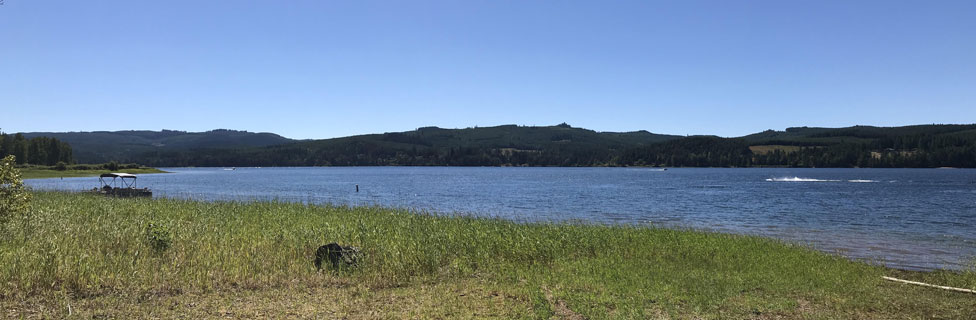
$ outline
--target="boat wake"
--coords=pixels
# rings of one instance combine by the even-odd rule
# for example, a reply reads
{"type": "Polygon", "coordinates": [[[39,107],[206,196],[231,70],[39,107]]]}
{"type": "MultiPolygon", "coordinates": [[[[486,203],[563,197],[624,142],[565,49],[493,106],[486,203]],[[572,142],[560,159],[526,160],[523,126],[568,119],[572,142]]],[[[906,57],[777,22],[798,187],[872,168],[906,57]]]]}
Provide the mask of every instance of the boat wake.
{"type": "Polygon", "coordinates": [[[811,178],[789,177],[783,177],[781,178],[771,178],[765,179],[765,181],[778,182],[839,182],[843,180],[828,180],[811,178]]]}
{"type": "Polygon", "coordinates": [[[854,183],[872,183],[879,182],[875,180],[859,179],[844,180],[828,179],[804,178],[793,176],[795,177],[789,177],[771,178],[765,179],[765,181],[776,182],[845,182],[843,181],[854,183]]]}

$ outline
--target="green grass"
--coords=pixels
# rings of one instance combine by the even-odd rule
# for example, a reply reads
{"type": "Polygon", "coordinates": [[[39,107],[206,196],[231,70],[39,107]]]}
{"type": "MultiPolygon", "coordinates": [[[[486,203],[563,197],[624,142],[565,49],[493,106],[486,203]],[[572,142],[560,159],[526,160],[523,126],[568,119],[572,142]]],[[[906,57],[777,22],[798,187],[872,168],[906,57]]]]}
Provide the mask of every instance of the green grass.
{"type": "Polygon", "coordinates": [[[154,168],[137,168],[120,169],[113,171],[105,169],[99,169],[77,170],[70,169],[62,171],[44,168],[29,167],[31,168],[21,168],[22,178],[25,179],[50,178],[73,177],[78,177],[97,176],[104,173],[111,172],[122,172],[136,174],[143,174],[166,173],[165,171],[154,168]]]}
{"type": "Polygon", "coordinates": [[[202,202],[160,199],[114,199],[89,195],[36,192],[30,221],[12,221],[0,235],[0,312],[9,317],[65,317],[70,312],[83,317],[231,317],[402,318],[429,317],[572,318],[812,318],[968,318],[976,308],[976,296],[882,281],[883,274],[963,288],[976,288],[976,276],[971,272],[910,272],[887,269],[764,238],[642,226],[612,226],[569,224],[531,224],[458,216],[449,217],[389,208],[316,206],[276,202],[202,202]],[[363,248],[364,258],[359,268],[317,272],[311,263],[317,246],[334,241],[363,248]],[[171,241],[165,250],[156,250],[146,236],[149,222],[168,235],[171,241]]]}

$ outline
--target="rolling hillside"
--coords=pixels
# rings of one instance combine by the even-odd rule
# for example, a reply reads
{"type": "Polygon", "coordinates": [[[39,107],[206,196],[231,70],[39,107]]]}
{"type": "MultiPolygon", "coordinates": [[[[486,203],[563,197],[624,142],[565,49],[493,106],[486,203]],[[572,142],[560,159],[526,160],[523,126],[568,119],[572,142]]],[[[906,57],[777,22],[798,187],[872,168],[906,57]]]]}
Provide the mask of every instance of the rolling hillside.
{"type": "Polygon", "coordinates": [[[455,129],[424,127],[412,131],[362,135],[329,139],[295,141],[273,134],[226,130],[192,133],[177,131],[134,131],[67,133],[26,133],[27,137],[48,136],[70,143],[78,162],[133,162],[157,167],[176,166],[377,166],[381,165],[422,166],[691,166],[741,167],[762,166],[815,167],[976,167],[976,125],[924,125],[897,127],[858,126],[842,128],[789,128],[783,131],[769,130],[737,138],[661,135],[645,131],[627,132],[600,132],[562,124],[542,127],[509,125],[455,129]]]}
{"type": "Polygon", "coordinates": [[[783,145],[806,146],[825,146],[844,143],[870,143],[882,140],[888,140],[903,137],[916,137],[948,135],[976,135],[976,125],[915,125],[913,126],[891,127],[858,126],[839,128],[795,127],[780,131],[769,130],[745,136],[741,138],[753,145],[783,145]]]}
{"type": "Polygon", "coordinates": [[[61,132],[36,132],[22,133],[25,138],[44,137],[52,137],[69,144],[73,148],[75,161],[79,163],[100,163],[112,161],[125,162],[140,162],[145,161],[144,154],[156,151],[187,151],[203,149],[253,147],[259,147],[287,143],[295,141],[272,133],[256,133],[241,131],[219,129],[205,132],[191,132],[167,130],[157,131],[129,131],[61,132]]]}
{"type": "Polygon", "coordinates": [[[426,127],[404,132],[364,135],[330,139],[304,141],[260,148],[245,148],[214,150],[205,153],[157,151],[147,155],[141,163],[152,165],[243,166],[348,166],[371,165],[446,165],[469,166],[589,166],[612,165],[613,157],[618,151],[680,138],[680,136],[654,134],[646,131],[619,133],[593,131],[562,124],[556,126],[536,127],[509,125],[460,129],[449,129],[426,127]]]}

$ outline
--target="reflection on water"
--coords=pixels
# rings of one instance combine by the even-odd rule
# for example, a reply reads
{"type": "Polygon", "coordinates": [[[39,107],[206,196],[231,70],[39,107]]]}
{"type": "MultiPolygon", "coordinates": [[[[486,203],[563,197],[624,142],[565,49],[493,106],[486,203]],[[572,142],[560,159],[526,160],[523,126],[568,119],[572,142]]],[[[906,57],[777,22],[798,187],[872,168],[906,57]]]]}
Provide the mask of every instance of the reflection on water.
{"type": "MultiPolygon", "coordinates": [[[[888,169],[758,169],[681,168],[665,170],[634,168],[469,168],[447,167],[362,167],[354,168],[198,168],[169,168],[174,174],[140,175],[139,186],[152,188],[156,196],[208,200],[272,200],[359,205],[374,204],[450,213],[474,214],[528,222],[581,220],[598,223],[646,224],[762,235],[808,244],[826,251],[911,269],[949,268],[958,269],[969,267],[976,254],[976,170],[888,169]]],[[[97,178],[28,180],[37,189],[87,190],[97,184],[97,178]]]]}

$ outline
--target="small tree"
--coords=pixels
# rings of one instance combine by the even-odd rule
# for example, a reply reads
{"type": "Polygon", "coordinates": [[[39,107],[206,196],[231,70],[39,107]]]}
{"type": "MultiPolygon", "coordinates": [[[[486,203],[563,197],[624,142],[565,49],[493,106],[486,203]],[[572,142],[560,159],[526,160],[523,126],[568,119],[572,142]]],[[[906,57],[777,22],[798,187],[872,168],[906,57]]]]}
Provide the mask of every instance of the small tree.
{"type": "Polygon", "coordinates": [[[66,171],[67,169],[67,164],[63,161],[58,161],[55,166],[55,170],[60,171],[66,171]]]}
{"type": "Polygon", "coordinates": [[[119,166],[118,162],[114,161],[110,161],[112,162],[106,163],[103,165],[104,169],[112,171],[116,171],[119,170],[119,166]]]}
{"type": "Polygon", "coordinates": [[[26,215],[28,211],[32,196],[28,190],[24,185],[19,172],[15,167],[16,161],[15,156],[10,155],[0,160],[0,227],[4,226],[8,221],[16,216],[26,215]]]}

